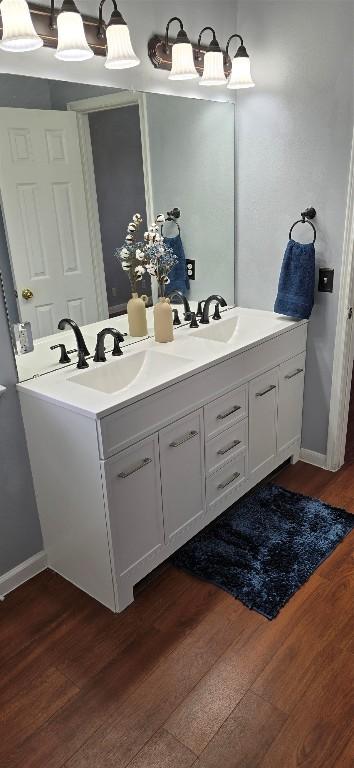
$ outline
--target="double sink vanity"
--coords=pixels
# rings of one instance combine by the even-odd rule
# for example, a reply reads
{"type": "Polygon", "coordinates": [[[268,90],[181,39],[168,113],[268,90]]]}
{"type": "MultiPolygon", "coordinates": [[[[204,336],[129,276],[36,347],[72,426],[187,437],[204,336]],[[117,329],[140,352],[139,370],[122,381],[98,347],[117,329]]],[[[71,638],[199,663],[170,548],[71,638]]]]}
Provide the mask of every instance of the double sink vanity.
{"type": "Polygon", "coordinates": [[[188,325],[177,328],[173,343],[157,344],[151,337],[125,348],[121,357],[107,356],[107,363],[91,363],[88,369],[79,372],[71,365],[18,385],[36,494],[49,566],[114,611],[122,611],[133,599],[134,585],[285,460],[297,461],[300,449],[307,321],[297,322],[266,312],[235,307],[222,312],[222,319],[192,330],[188,325]]]}

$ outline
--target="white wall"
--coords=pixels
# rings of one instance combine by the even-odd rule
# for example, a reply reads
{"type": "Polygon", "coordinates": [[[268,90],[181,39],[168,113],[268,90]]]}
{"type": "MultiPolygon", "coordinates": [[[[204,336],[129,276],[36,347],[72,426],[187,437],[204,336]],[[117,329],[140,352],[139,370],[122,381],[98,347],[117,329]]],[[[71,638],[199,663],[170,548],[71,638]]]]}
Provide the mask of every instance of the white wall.
{"type": "Polygon", "coordinates": [[[236,279],[238,304],[273,309],[279,272],[290,225],[305,207],[313,205],[319,212],[315,223],[318,231],[316,247],[317,264],[335,268],[334,294],[317,294],[309,330],[303,430],[303,447],[326,454],[326,447],[334,345],[350,153],[353,128],[354,24],[354,3],[345,0],[293,2],[266,0],[240,0],[238,4],[238,28],[244,36],[252,61],[256,88],[237,96],[237,262],[236,279]]]}

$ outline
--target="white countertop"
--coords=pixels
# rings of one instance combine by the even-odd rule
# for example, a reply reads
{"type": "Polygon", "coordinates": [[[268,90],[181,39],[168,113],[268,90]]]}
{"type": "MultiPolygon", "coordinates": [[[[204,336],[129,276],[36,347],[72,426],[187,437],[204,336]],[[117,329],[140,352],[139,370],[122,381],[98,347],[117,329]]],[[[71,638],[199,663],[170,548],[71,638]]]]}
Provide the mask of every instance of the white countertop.
{"type": "MultiPolygon", "coordinates": [[[[83,371],[78,371],[75,365],[69,365],[64,368],[16,385],[19,391],[57,404],[92,418],[100,418],[148,396],[157,391],[208,368],[214,364],[230,358],[269,339],[284,333],[307,321],[298,322],[269,312],[235,307],[223,313],[222,320],[216,321],[210,320],[209,326],[201,325],[198,330],[190,329],[189,325],[176,328],[174,342],[159,345],[152,337],[125,348],[123,357],[113,358],[109,353],[106,363],[95,363],[89,360],[89,368],[83,371]],[[149,353],[138,377],[129,385],[117,391],[105,392],[87,385],[84,378],[91,372],[100,368],[104,379],[109,378],[114,384],[115,376],[120,374],[119,367],[128,357],[139,354],[141,359],[145,358],[143,352],[149,353]],[[203,338],[206,328],[217,334],[222,323],[233,318],[238,321],[237,330],[227,343],[203,338]],[[202,333],[198,340],[194,337],[202,333]],[[103,366],[107,367],[107,372],[103,371],[103,366]],[[154,367],[154,361],[159,364],[154,367]]],[[[129,366],[135,362],[131,359],[129,366]]]]}

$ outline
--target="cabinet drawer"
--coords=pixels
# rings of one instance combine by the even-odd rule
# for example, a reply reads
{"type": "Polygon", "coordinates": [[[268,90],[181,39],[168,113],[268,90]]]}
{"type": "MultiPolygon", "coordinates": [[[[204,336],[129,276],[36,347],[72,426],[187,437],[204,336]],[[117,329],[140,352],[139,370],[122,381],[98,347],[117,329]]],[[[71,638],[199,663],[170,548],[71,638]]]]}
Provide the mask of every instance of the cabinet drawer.
{"type": "Polygon", "coordinates": [[[244,419],[243,421],[225,430],[215,437],[209,440],[206,444],[206,472],[210,473],[226,463],[243,449],[247,449],[248,441],[248,420],[244,419]]]}
{"type": "Polygon", "coordinates": [[[234,390],[212,402],[205,407],[205,430],[207,439],[215,436],[227,428],[244,419],[247,413],[247,388],[244,386],[234,390]]]}
{"type": "Polygon", "coordinates": [[[232,497],[236,488],[246,479],[246,467],[247,457],[245,452],[243,452],[207,478],[207,502],[209,510],[218,506],[222,506],[225,510],[233,501],[232,497]]]}

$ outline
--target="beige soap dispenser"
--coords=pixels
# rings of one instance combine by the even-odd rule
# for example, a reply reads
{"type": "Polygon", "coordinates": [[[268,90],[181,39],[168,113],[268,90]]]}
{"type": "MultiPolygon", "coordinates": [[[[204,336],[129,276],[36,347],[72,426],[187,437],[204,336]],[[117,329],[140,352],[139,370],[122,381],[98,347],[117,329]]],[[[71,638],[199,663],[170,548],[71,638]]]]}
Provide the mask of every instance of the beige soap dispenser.
{"type": "Polygon", "coordinates": [[[143,296],[139,298],[137,293],[133,293],[131,298],[127,304],[129,335],[133,337],[143,337],[148,335],[147,321],[145,300],[147,297],[143,296]]]}
{"type": "Polygon", "coordinates": [[[165,343],[173,341],[173,322],[172,309],[170,303],[170,299],[166,297],[161,297],[156,305],[154,305],[154,326],[155,340],[161,343],[165,343]]]}

